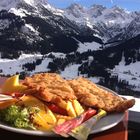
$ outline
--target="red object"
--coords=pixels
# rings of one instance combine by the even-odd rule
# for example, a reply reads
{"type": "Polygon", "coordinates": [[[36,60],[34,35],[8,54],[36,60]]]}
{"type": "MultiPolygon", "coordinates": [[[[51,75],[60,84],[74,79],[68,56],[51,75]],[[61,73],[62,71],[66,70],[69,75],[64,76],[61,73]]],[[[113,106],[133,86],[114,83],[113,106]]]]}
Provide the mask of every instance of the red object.
{"type": "Polygon", "coordinates": [[[23,96],[23,94],[19,92],[15,92],[13,93],[12,94],[13,99],[14,98],[18,98],[22,96],[23,96]]]}
{"type": "Polygon", "coordinates": [[[93,109],[90,109],[88,110],[81,115],[71,120],[65,122],[59,125],[58,125],[54,128],[54,132],[61,135],[67,134],[73,129],[81,124],[85,121],[87,120],[96,114],[97,111],[93,109]]]}
{"type": "Polygon", "coordinates": [[[97,113],[97,110],[93,109],[89,109],[89,110],[84,113],[86,113],[83,121],[84,122],[89,119],[97,113]]]}
{"type": "Polygon", "coordinates": [[[47,105],[50,110],[55,113],[63,115],[67,115],[67,111],[64,109],[54,104],[50,104],[48,105],[47,105]]]}

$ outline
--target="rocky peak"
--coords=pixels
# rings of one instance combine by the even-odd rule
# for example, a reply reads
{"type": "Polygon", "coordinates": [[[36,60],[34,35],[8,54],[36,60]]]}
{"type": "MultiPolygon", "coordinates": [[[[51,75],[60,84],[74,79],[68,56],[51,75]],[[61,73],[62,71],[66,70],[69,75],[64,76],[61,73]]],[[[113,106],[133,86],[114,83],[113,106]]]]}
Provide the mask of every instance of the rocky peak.
{"type": "Polygon", "coordinates": [[[47,5],[47,3],[48,5],[47,0],[0,0],[0,10],[10,10],[12,8],[17,8],[19,4],[20,5],[24,5],[23,4],[29,5],[33,7],[37,6],[38,4],[42,4],[47,5]]]}
{"type": "Polygon", "coordinates": [[[65,12],[68,12],[66,13],[71,14],[75,17],[80,18],[78,17],[83,16],[81,15],[86,13],[86,9],[82,6],[78,4],[75,3],[71,5],[67,8],[66,8],[65,12]]]}
{"type": "Polygon", "coordinates": [[[95,4],[93,5],[89,8],[88,13],[92,15],[91,16],[94,18],[98,18],[97,17],[102,15],[102,12],[107,8],[101,5],[97,5],[95,4]]]}

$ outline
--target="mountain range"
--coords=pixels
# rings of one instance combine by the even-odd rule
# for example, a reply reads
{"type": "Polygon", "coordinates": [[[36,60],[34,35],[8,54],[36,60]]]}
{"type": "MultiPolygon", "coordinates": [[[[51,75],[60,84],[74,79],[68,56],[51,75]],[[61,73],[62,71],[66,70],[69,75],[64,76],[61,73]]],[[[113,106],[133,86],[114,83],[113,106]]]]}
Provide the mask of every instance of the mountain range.
{"type": "Polygon", "coordinates": [[[131,12],[117,6],[111,8],[107,8],[101,5],[92,5],[89,9],[78,4],[74,4],[64,9],[59,9],[52,6],[45,0],[1,0],[0,3],[0,74],[6,76],[20,73],[21,77],[39,72],[57,72],[66,78],[73,78],[79,76],[87,77],[97,83],[110,88],[122,94],[133,94],[139,95],[140,89],[140,12],[138,11],[131,12]]]}

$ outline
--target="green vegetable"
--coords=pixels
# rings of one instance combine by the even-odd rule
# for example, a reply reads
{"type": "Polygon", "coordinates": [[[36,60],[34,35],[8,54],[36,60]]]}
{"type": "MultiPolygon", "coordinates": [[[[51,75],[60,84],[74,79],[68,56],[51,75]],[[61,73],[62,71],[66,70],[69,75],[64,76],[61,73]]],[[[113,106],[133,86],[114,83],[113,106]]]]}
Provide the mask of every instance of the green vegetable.
{"type": "Polygon", "coordinates": [[[32,116],[35,112],[36,114],[36,109],[30,107],[30,108],[18,106],[16,105],[11,105],[13,106],[9,106],[8,108],[1,110],[0,111],[0,119],[1,121],[13,126],[19,128],[31,129],[35,129],[35,128],[32,123],[31,118],[31,114],[32,116]]]}

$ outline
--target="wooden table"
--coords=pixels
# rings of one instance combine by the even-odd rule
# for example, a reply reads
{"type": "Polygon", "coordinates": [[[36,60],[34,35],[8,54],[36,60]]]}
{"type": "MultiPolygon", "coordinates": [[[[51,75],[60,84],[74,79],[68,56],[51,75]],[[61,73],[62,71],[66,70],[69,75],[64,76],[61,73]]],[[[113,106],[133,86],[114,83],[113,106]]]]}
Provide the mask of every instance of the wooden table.
{"type": "MultiPolygon", "coordinates": [[[[89,135],[88,140],[127,140],[128,138],[128,112],[125,112],[125,115],[122,121],[118,124],[112,128],[96,134],[89,135]]],[[[74,138],[70,137],[70,138],[54,137],[37,136],[23,134],[12,132],[6,130],[0,129],[0,134],[1,138],[8,139],[21,140],[19,139],[30,140],[74,140],[74,138]]],[[[2,84],[5,79],[5,78],[0,77],[0,85],[2,84]]]]}

